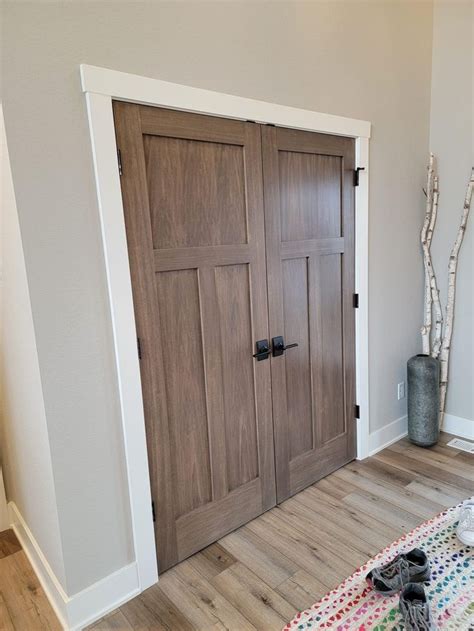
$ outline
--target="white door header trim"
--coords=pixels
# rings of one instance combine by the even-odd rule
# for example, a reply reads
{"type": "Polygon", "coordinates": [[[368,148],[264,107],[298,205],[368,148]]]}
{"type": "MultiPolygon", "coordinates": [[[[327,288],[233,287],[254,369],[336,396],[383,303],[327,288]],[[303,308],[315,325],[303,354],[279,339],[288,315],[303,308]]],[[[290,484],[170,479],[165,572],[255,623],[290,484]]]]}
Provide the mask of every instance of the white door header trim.
{"type": "Polygon", "coordinates": [[[102,68],[94,66],[81,64],[82,91],[106,95],[116,99],[219,116],[306,130],[345,136],[369,138],[371,129],[370,122],[306,110],[212,91],[102,68]]]}

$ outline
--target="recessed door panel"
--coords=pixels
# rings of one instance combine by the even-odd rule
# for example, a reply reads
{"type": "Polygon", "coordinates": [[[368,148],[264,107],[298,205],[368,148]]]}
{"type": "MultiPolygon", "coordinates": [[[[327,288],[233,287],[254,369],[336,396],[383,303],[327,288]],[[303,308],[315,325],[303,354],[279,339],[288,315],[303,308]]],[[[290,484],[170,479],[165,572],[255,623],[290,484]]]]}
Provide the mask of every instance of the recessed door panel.
{"type": "Polygon", "coordinates": [[[154,249],[235,244],[247,242],[245,185],[244,147],[216,142],[165,137],[157,135],[145,134],[143,140],[154,249]]]}
{"type": "Polygon", "coordinates": [[[287,351],[284,362],[286,389],[286,397],[288,424],[291,429],[289,436],[291,457],[294,458],[313,449],[314,445],[313,404],[313,389],[311,375],[310,346],[310,316],[308,296],[309,282],[308,257],[294,259],[282,260],[282,280],[284,319],[284,340],[299,344],[297,352],[287,351]]]}
{"type": "Polygon", "coordinates": [[[257,425],[256,421],[253,347],[254,345],[251,321],[250,278],[248,265],[218,266],[215,270],[219,326],[222,343],[223,392],[227,393],[224,399],[224,412],[226,439],[228,490],[231,491],[256,478],[258,473],[257,425]]]}
{"type": "Polygon", "coordinates": [[[314,374],[314,405],[317,415],[316,423],[317,431],[317,446],[323,446],[332,439],[344,434],[345,430],[344,401],[344,367],[342,293],[342,263],[340,253],[315,257],[313,262],[314,278],[313,290],[314,294],[313,302],[315,311],[314,330],[313,362],[315,367],[314,374]]]}
{"type": "Polygon", "coordinates": [[[176,516],[180,516],[210,501],[212,494],[210,475],[209,440],[206,405],[203,342],[201,331],[200,296],[197,269],[156,273],[157,301],[161,317],[162,362],[167,394],[171,450],[173,454],[173,471],[176,482],[176,516]]]}
{"type": "Polygon", "coordinates": [[[279,165],[280,206],[281,220],[281,241],[289,241],[326,238],[341,236],[341,157],[294,151],[278,151],[279,165]]]}

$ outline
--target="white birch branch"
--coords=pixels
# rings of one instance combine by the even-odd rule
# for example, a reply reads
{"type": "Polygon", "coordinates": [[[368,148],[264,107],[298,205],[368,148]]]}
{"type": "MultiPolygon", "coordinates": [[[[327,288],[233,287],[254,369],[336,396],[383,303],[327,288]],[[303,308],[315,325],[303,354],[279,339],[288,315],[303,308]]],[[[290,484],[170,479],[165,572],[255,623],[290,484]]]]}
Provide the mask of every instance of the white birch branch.
{"type": "Polygon", "coordinates": [[[433,188],[434,162],[434,155],[430,153],[428,168],[426,195],[426,202],[425,217],[422,228],[420,237],[423,253],[425,282],[424,301],[424,322],[421,329],[422,343],[422,351],[425,355],[430,353],[430,344],[432,320],[432,297],[430,281],[430,270],[432,267],[428,241],[427,238],[432,216],[433,188]]]}
{"type": "Polygon", "coordinates": [[[474,183],[474,166],[471,171],[471,176],[467,188],[459,230],[450,256],[448,268],[448,295],[447,299],[445,329],[440,352],[440,427],[442,426],[444,414],[448,381],[448,373],[451,342],[453,326],[458,256],[463,241],[470,210],[474,183]]]}
{"type": "Polygon", "coordinates": [[[433,357],[438,358],[441,346],[442,335],[443,315],[440,299],[440,293],[437,284],[436,276],[431,256],[431,242],[436,222],[439,196],[439,182],[438,175],[434,177],[433,193],[432,210],[429,227],[427,233],[427,238],[430,267],[430,284],[431,296],[434,308],[435,316],[435,330],[431,353],[433,357]]]}

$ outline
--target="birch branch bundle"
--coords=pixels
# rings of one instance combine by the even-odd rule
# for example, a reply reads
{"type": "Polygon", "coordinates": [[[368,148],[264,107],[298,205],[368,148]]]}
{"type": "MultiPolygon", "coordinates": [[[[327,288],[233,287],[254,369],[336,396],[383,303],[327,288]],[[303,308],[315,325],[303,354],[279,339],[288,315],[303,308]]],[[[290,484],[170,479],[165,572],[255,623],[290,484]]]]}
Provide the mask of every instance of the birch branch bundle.
{"type": "Polygon", "coordinates": [[[449,258],[448,271],[448,289],[444,335],[443,331],[443,316],[436,276],[433,266],[431,254],[431,244],[437,218],[439,194],[439,181],[434,169],[434,155],[430,153],[428,168],[425,216],[420,236],[422,247],[425,277],[424,292],[424,322],[421,329],[423,353],[431,356],[440,360],[440,426],[442,426],[445,408],[448,379],[449,360],[453,328],[456,287],[457,268],[459,252],[463,241],[469,215],[474,187],[474,167],[472,168],[471,175],[466,192],[459,230],[449,258]],[[434,305],[435,323],[433,341],[432,336],[433,307],[434,305]]]}

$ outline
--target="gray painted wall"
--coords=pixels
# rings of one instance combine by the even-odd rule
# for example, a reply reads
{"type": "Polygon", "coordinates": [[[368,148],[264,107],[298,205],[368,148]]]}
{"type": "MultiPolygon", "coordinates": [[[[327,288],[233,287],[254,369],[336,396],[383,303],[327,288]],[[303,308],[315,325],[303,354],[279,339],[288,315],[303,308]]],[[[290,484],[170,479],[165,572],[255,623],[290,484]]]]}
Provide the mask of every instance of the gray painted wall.
{"type": "MultiPolygon", "coordinates": [[[[474,14],[472,2],[449,2],[445,1],[436,1],[434,17],[431,119],[430,140],[431,148],[437,157],[440,182],[440,198],[437,225],[432,244],[433,260],[439,283],[443,305],[446,305],[447,269],[449,255],[458,230],[466,187],[474,160],[473,114],[474,104],[473,94],[474,14]]],[[[474,284],[474,210],[472,210],[461,252],[459,256],[455,321],[451,349],[449,381],[446,412],[455,416],[474,421],[474,313],[473,306],[474,284]]]]}
{"type": "Polygon", "coordinates": [[[0,102],[0,155],[1,177],[0,183],[1,272],[0,399],[0,442],[2,446],[0,463],[4,470],[10,498],[16,505],[61,584],[65,587],[64,566],[48,433],[29,294],[27,278],[5,134],[2,107],[0,102]]]}
{"type": "Polygon", "coordinates": [[[405,414],[405,401],[397,402],[396,386],[405,376],[405,360],[420,349],[419,330],[422,308],[422,270],[417,235],[423,213],[423,186],[429,134],[432,10],[431,2],[394,2],[150,2],[3,3],[3,85],[5,117],[26,262],[52,456],[68,593],[75,593],[132,560],[132,550],[117,391],[98,216],[84,98],[80,90],[78,66],[81,62],[268,101],[372,121],[370,211],[370,332],[371,430],[377,429],[405,414]]]}

